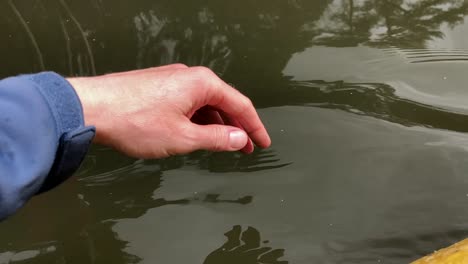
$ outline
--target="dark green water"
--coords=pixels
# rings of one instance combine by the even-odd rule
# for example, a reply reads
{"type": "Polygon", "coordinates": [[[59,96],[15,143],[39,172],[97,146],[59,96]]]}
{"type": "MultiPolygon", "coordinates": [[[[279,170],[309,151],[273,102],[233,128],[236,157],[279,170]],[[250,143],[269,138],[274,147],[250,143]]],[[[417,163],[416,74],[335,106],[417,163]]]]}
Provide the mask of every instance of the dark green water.
{"type": "Polygon", "coordinates": [[[94,147],[77,175],[59,188],[34,199],[16,215],[0,225],[0,263],[111,263],[212,264],[407,263],[439,248],[468,237],[468,54],[468,2],[461,0],[407,0],[246,0],[238,1],[196,0],[4,0],[0,2],[0,54],[3,64],[0,77],[43,70],[54,70],[66,75],[91,75],[180,62],[192,65],[206,65],[253,99],[273,139],[273,147],[250,155],[199,152],[191,155],[156,161],[130,159],[103,147],[94,147]]]}

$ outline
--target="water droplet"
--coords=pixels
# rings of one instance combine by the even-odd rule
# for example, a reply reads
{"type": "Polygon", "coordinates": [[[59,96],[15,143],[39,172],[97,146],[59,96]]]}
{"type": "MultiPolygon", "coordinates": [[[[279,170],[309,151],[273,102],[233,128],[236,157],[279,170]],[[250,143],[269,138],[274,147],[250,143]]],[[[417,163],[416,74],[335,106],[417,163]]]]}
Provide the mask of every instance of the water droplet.
{"type": "Polygon", "coordinates": [[[447,80],[447,77],[445,76],[442,78],[445,80],[447,80]]]}

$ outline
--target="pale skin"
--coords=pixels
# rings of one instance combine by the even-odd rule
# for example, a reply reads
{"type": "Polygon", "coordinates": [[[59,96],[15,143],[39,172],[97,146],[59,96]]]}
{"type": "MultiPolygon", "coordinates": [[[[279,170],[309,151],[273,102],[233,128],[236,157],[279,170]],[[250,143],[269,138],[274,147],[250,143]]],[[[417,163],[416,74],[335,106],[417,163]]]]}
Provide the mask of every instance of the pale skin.
{"type": "Polygon", "coordinates": [[[86,125],[95,125],[97,132],[94,142],[109,146],[130,156],[138,158],[162,158],[174,155],[185,154],[198,150],[221,151],[240,151],[250,154],[254,149],[254,144],[262,148],[270,147],[271,140],[252,103],[246,96],[224,82],[210,70],[204,67],[188,67],[182,64],[175,64],[165,66],[92,77],[67,78],[75,89],[82,103],[86,125]]]}

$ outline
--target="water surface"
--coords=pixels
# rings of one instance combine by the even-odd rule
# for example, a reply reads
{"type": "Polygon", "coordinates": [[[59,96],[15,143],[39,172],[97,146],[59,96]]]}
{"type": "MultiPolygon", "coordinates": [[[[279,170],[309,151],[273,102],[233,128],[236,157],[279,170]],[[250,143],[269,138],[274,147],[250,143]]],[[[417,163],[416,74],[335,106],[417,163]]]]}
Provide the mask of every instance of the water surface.
{"type": "Polygon", "coordinates": [[[407,263],[468,236],[468,85],[468,2],[460,0],[381,1],[359,0],[282,1],[148,0],[57,0],[49,1],[6,0],[0,3],[1,36],[0,51],[5,66],[0,69],[0,77],[51,69],[68,76],[100,74],[179,62],[210,67],[227,81],[252,98],[272,137],[273,147],[250,154],[201,152],[162,160],[134,160],[99,145],[92,149],[77,175],[55,190],[35,198],[15,216],[0,224],[0,263],[198,263],[211,264],[298,263],[407,263]]]}

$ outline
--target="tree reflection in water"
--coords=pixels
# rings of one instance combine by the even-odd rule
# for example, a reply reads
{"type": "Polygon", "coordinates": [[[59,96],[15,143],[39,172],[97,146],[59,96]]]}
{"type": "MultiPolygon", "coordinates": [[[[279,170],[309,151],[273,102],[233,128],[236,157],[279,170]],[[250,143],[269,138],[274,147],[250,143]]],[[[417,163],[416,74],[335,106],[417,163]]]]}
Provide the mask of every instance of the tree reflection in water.
{"type": "Polygon", "coordinates": [[[307,31],[316,36],[312,42],[319,45],[336,46],[355,46],[361,44],[383,47],[393,46],[417,48],[424,48],[427,41],[434,38],[442,38],[441,25],[446,24],[453,26],[462,22],[468,11],[468,2],[461,0],[423,0],[419,1],[391,0],[340,0],[331,4],[319,21],[307,24],[307,31]]]}
{"type": "MultiPolygon", "coordinates": [[[[314,80],[307,82],[293,82],[281,73],[292,55],[314,45],[350,47],[361,45],[385,47],[425,48],[428,40],[443,37],[441,25],[456,26],[468,14],[468,2],[463,0],[329,0],[307,1],[259,0],[227,1],[211,0],[159,1],[99,0],[70,1],[66,0],[44,1],[15,0],[11,1],[0,1],[0,34],[6,38],[0,44],[0,56],[10,64],[0,69],[0,77],[39,70],[43,67],[68,75],[81,75],[98,74],[177,62],[208,66],[253,99],[259,107],[290,105],[307,105],[340,109],[358,114],[363,114],[407,125],[416,124],[466,132],[466,119],[463,115],[446,112],[396,97],[392,86],[376,83],[351,83],[340,80],[329,82],[314,80]],[[18,17],[27,22],[27,31],[18,17]],[[15,12],[8,3],[14,3],[15,12]]],[[[46,201],[38,201],[36,209],[30,208],[17,218],[20,224],[6,223],[2,234],[15,234],[14,243],[5,238],[1,240],[2,249],[11,253],[35,248],[40,254],[33,261],[43,256],[57,261],[81,263],[138,263],[138,257],[125,253],[126,242],[120,240],[112,230],[113,224],[121,218],[137,218],[144,214],[148,209],[169,204],[187,204],[201,202],[246,204],[254,202],[253,197],[243,196],[230,200],[220,198],[219,194],[211,193],[198,200],[189,197],[179,200],[153,199],[153,193],[160,187],[162,172],[188,165],[195,165],[200,169],[215,172],[248,172],[279,168],[289,165],[277,159],[275,152],[259,151],[248,157],[221,153],[211,154],[202,152],[155,162],[130,160],[104,152],[95,151],[87,160],[92,163],[92,155],[100,156],[98,169],[91,164],[88,171],[81,175],[78,182],[72,182],[51,194],[46,201]],[[40,223],[47,228],[39,230],[25,229],[20,226],[36,226],[40,223]],[[51,246],[56,246],[56,251],[45,251],[51,246]]],[[[280,260],[283,250],[273,250],[261,244],[258,232],[252,227],[242,232],[241,227],[234,227],[227,235],[229,241],[206,257],[205,264],[227,263],[238,259],[241,263],[288,263],[280,260]]]]}
{"type": "Polygon", "coordinates": [[[235,226],[225,234],[228,240],[219,248],[214,251],[207,256],[203,264],[285,264],[289,263],[288,261],[280,260],[284,255],[284,249],[273,249],[265,245],[267,241],[262,242],[259,231],[253,227],[249,227],[243,232],[241,226],[235,226]]]}
{"type": "Polygon", "coordinates": [[[1,55],[15,63],[0,70],[0,77],[44,68],[70,75],[83,75],[152,66],[176,62],[213,67],[215,71],[236,81],[239,72],[248,70],[256,73],[257,78],[277,78],[292,54],[299,52],[312,45],[339,46],[354,46],[362,44],[381,47],[396,46],[401,47],[424,48],[428,40],[443,37],[441,25],[454,26],[461,22],[468,11],[468,2],[461,0],[422,0],[418,1],[398,0],[326,0],[314,1],[244,0],[240,2],[194,1],[185,1],[182,8],[168,0],[150,1],[140,1],[130,4],[125,0],[85,0],[78,3],[64,0],[46,1],[34,1],[34,12],[28,0],[15,0],[14,11],[8,1],[0,2],[2,12],[0,34],[8,37],[0,46],[1,55]]]}
{"type": "MultiPolygon", "coordinates": [[[[460,132],[468,132],[466,125],[468,118],[466,114],[449,111],[429,105],[398,97],[395,93],[395,89],[391,85],[380,83],[349,83],[341,81],[332,82],[318,81],[309,81],[293,82],[289,81],[283,85],[290,87],[287,91],[279,94],[274,98],[281,98],[282,102],[277,102],[281,106],[284,101],[288,101],[290,105],[304,105],[325,108],[338,109],[355,114],[370,116],[407,126],[421,126],[448,130],[460,132]]],[[[273,100],[270,104],[276,104],[273,100]]]]}

